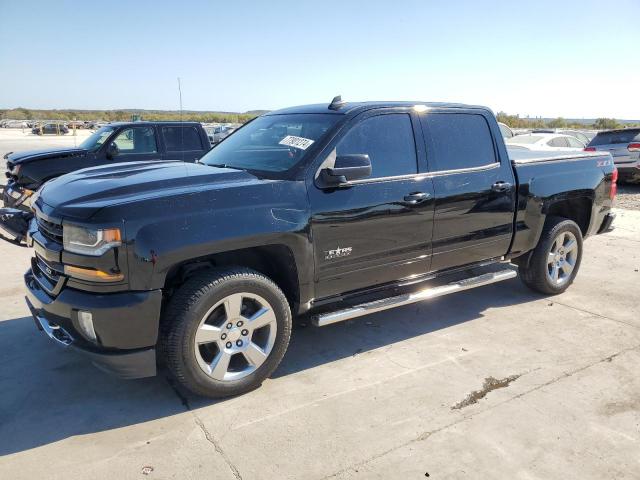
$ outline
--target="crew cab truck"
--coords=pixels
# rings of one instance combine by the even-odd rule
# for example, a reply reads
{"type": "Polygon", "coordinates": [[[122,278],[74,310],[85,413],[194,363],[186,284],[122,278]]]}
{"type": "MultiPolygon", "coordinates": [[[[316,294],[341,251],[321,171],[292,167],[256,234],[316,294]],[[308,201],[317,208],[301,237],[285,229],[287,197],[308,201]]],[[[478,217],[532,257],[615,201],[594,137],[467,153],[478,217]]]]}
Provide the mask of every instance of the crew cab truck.
{"type": "Polygon", "coordinates": [[[329,104],[297,107],[268,113],[246,124],[195,163],[167,162],[135,162],[105,165],[78,171],[47,183],[34,201],[38,227],[29,232],[36,252],[25,278],[27,302],[38,327],[59,344],[80,350],[101,368],[129,378],[155,375],[157,361],[166,364],[168,372],[194,393],[215,397],[240,394],[256,387],[275,370],[288,348],[293,318],[304,314],[319,326],[511,278],[519,272],[524,283],[536,291],[551,295],[561,293],[573,282],[581,263],[584,238],[610,229],[617,176],[610,154],[598,152],[552,153],[514,152],[510,159],[494,115],[487,108],[454,104],[399,102],[346,103],[337,98],[329,104]]]}
{"type": "Polygon", "coordinates": [[[204,155],[210,148],[208,137],[202,125],[196,122],[120,122],[112,123],[97,130],[76,148],[53,149],[10,153],[5,155],[7,184],[3,192],[3,201],[5,209],[0,209],[0,232],[5,238],[19,243],[25,236],[31,216],[31,197],[45,182],[64,174],[88,167],[114,163],[159,160],[179,160],[187,162],[194,162],[204,155]],[[27,213],[22,213],[7,209],[21,210],[27,213]]]}

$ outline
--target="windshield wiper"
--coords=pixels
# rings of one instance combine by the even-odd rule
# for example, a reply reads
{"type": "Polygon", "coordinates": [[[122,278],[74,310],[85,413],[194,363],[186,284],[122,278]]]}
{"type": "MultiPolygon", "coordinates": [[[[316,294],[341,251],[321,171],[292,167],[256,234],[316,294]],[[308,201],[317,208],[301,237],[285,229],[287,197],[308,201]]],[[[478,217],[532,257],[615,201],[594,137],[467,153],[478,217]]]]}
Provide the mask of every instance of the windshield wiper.
{"type": "Polygon", "coordinates": [[[245,171],[246,169],[221,163],[222,164],[203,164],[205,165],[213,167],[222,168],[227,168],[234,169],[238,170],[245,171]]]}

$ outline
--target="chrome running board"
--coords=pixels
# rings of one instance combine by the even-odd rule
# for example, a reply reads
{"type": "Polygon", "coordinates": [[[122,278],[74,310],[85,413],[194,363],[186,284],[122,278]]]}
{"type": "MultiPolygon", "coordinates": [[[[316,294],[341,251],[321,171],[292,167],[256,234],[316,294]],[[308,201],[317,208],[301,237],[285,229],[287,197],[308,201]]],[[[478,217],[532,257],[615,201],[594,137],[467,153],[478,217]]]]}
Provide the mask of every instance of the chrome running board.
{"type": "Polygon", "coordinates": [[[315,315],[312,318],[312,323],[316,326],[324,326],[381,311],[454,293],[514,278],[518,275],[516,270],[510,268],[494,272],[488,273],[439,286],[431,287],[412,293],[370,302],[358,305],[353,307],[331,312],[315,315]]]}

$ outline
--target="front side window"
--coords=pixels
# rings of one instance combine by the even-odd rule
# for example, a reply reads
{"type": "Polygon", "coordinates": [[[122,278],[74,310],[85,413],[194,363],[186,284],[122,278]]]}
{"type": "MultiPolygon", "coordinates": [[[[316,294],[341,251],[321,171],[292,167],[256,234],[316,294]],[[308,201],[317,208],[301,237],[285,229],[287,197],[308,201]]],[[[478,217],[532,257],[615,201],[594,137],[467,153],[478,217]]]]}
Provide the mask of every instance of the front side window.
{"type": "Polygon", "coordinates": [[[361,154],[367,154],[372,164],[372,171],[371,178],[380,178],[413,174],[417,173],[417,161],[414,137],[411,120],[409,114],[386,114],[368,118],[352,127],[339,142],[336,147],[336,155],[361,154]]]}
{"type": "Polygon", "coordinates": [[[162,127],[162,133],[168,152],[203,150],[203,148],[200,136],[195,128],[191,126],[184,127],[174,126],[162,127]]]}
{"type": "Polygon", "coordinates": [[[86,139],[80,144],[80,148],[91,150],[96,150],[100,148],[109,136],[113,133],[114,129],[113,127],[102,127],[86,139]]]}
{"type": "Polygon", "coordinates": [[[154,130],[152,127],[134,127],[122,130],[116,137],[114,141],[122,154],[134,154],[157,153],[157,148],[154,130]]]}
{"type": "Polygon", "coordinates": [[[433,113],[420,116],[425,133],[430,140],[431,149],[426,153],[432,171],[440,171],[464,169],[486,166],[496,163],[496,158],[493,140],[488,124],[484,117],[478,114],[438,113],[433,113]]]}
{"type": "Polygon", "coordinates": [[[324,136],[336,123],[342,115],[326,114],[283,114],[281,115],[267,115],[259,117],[235,132],[204,155],[199,163],[214,166],[225,166],[235,168],[274,173],[287,171],[303,161],[310,150],[316,143],[321,141],[324,136]]]}

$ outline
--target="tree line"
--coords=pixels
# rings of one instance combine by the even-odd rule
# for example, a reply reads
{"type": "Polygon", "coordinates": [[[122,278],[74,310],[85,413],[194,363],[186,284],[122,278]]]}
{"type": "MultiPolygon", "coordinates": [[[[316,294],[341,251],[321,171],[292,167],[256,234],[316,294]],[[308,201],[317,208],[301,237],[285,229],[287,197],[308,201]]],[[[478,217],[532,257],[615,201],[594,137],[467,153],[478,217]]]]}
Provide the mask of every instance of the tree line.
{"type": "Polygon", "coordinates": [[[496,116],[499,122],[505,123],[512,128],[523,128],[527,129],[536,128],[558,128],[581,129],[589,129],[602,130],[615,129],[627,127],[640,127],[640,123],[631,124],[627,123],[623,124],[614,118],[598,118],[593,123],[589,123],[567,120],[561,117],[549,120],[545,120],[540,118],[522,118],[518,115],[509,115],[503,112],[498,112],[496,116]]]}
{"type": "MultiPolygon", "coordinates": [[[[206,123],[244,123],[266,111],[259,110],[242,113],[226,112],[192,111],[185,111],[181,113],[177,111],[149,110],[44,110],[21,108],[13,109],[0,109],[0,118],[27,120],[94,121],[112,122],[117,121],[130,121],[134,115],[139,116],[142,120],[157,121],[194,121],[206,123]]],[[[598,118],[592,123],[587,123],[567,120],[561,117],[550,120],[546,120],[539,118],[523,118],[518,115],[509,115],[504,112],[497,112],[497,119],[512,128],[563,128],[586,129],[612,129],[635,126],[640,128],[640,123],[632,124],[623,124],[612,118],[598,118]]]]}
{"type": "Polygon", "coordinates": [[[0,109],[0,118],[25,120],[96,121],[112,122],[117,121],[130,121],[133,115],[140,116],[142,120],[157,121],[194,121],[208,123],[244,123],[263,112],[255,111],[245,113],[223,112],[193,111],[184,111],[182,114],[178,111],[148,110],[44,110],[21,108],[14,109],[0,109]]]}

